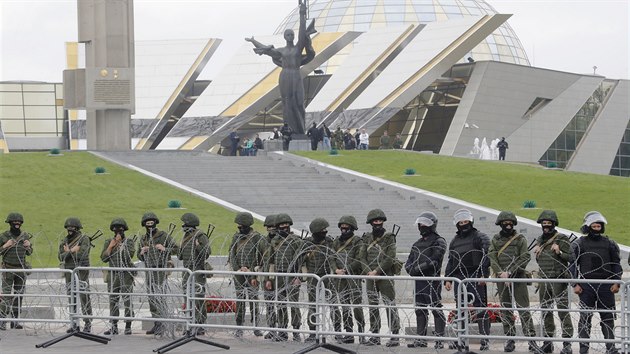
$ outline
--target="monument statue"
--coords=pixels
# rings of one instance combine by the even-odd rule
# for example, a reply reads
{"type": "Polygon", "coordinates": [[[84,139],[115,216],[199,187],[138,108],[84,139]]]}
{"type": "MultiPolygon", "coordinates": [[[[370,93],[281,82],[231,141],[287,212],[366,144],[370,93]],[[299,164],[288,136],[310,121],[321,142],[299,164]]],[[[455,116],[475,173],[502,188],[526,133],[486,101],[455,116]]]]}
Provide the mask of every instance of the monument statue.
{"type": "Polygon", "coordinates": [[[299,0],[299,8],[300,20],[297,44],[294,44],[295,34],[291,28],[284,31],[284,38],[286,41],[286,46],[281,48],[276,48],[272,45],[265,45],[252,38],[244,39],[254,45],[254,52],[259,55],[268,55],[276,65],[282,68],[279,79],[279,85],[283,107],[283,116],[284,122],[290,126],[294,133],[300,134],[304,134],[305,130],[305,110],[304,101],[305,99],[303,83],[300,73],[300,67],[312,61],[315,55],[310,35],[316,33],[314,26],[314,20],[306,27],[307,12],[308,8],[306,3],[299,0]]]}

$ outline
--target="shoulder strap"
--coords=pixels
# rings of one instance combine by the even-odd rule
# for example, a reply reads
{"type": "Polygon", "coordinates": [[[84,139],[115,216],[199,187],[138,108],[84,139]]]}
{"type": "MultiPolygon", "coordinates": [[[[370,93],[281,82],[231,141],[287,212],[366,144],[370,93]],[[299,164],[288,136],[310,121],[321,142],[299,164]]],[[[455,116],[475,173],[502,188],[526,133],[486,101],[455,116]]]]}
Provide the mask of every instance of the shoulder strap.
{"type": "Polygon", "coordinates": [[[538,252],[537,250],[536,254],[537,259],[542,252],[542,250],[553,243],[559,234],[560,233],[556,232],[553,237],[552,237],[539,247],[538,252]]]}
{"type": "Polygon", "coordinates": [[[516,233],[513,237],[504,244],[499,251],[498,250],[497,256],[500,256],[505,249],[521,234],[516,233]]]}
{"type": "Polygon", "coordinates": [[[336,252],[340,252],[342,251],[349,246],[354,239],[355,237],[355,235],[354,235],[344,243],[336,252]]]}

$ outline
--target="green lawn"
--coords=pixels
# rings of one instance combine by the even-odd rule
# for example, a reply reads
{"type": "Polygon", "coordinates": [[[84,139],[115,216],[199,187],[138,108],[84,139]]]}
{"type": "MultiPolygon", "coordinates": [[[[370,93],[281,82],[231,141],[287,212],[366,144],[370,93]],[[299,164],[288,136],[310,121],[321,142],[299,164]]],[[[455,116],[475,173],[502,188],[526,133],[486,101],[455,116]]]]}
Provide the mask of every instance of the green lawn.
{"type": "Polygon", "coordinates": [[[630,179],[626,178],[551,170],[546,170],[538,166],[494,161],[486,161],[424,154],[400,151],[340,151],[338,156],[332,156],[324,152],[300,152],[299,155],[382,178],[438,193],[500,210],[513,210],[517,215],[536,220],[541,209],[522,209],[525,200],[534,200],[537,208],[554,210],[559,214],[560,226],[573,230],[579,230],[584,214],[591,210],[597,210],[603,213],[609,221],[605,232],[622,244],[630,245],[630,179]],[[404,171],[408,168],[414,168],[418,177],[404,177],[404,171]]]}
{"type": "MultiPolygon", "coordinates": [[[[171,222],[178,226],[173,235],[179,242],[182,236],[180,216],[187,211],[199,215],[202,224],[201,228],[205,231],[209,222],[217,226],[212,236],[212,254],[225,254],[236,228],[233,222],[236,213],[138,173],[104,161],[86,152],[64,152],[64,156],[52,157],[45,153],[13,153],[0,155],[0,216],[3,220],[10,211],[17,211],[23,214],[25,219],[24,230],[34,234],[34,254],[31,260],[34,267],[58,266],[57,256],[58,244],[65,235],[63,224],[67,217],[76,216],[81,219],[85,232],[91,234],[100,229],[106,234],[95,242],[96,249],[91,252],[92,265],[103,265],[99,258],[106,237],[110,237],[109,224],[114,217],[124,217],[130,228],[128,235],[140,234],[143,230],[140,224],[142,214],[146,211],[154,211],[160,218],[160,227],[166,230],[171,222]],[[185,210],[168,208],[169,200],[180,200],[185,210]],[[96,176],[94,169],[103,166],[108,174],[96,176]]],[[[255,228],[263,231],[262,223],[258,223],[255,228]]]]}

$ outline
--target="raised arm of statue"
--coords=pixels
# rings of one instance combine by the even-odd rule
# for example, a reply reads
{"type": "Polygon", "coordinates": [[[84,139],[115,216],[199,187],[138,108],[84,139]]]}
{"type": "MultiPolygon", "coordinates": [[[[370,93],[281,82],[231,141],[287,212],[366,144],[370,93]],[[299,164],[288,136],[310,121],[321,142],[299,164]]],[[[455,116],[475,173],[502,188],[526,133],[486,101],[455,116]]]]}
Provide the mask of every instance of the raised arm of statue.
{"type": "Polygon", "coordinates": [[[276,51],[274,46],[272,45],[265,45],[254,39],[253,35],[251,38],[245,38],[246,41],[251,43],[253,44],[255,48],[253,49],[256,54],[261,55],[268,55],[272,57],[273,58],[278,58],[282,55],[276,51]]]}
{"type": "Polygon", "coordinates": [[[309,25],[307,29],[306,25],[307,7],[306,2],[303,2],[300,0],[300,22],[298,36],[298,41],[297,46],[301,54],[305,50],[306,53],[302,55],[301,61],[300,65],[304,65],[308,63],[314,59],[316,53],[312,45],[311,35],[317,32],[314,27],[314,19],[309,25]]]}

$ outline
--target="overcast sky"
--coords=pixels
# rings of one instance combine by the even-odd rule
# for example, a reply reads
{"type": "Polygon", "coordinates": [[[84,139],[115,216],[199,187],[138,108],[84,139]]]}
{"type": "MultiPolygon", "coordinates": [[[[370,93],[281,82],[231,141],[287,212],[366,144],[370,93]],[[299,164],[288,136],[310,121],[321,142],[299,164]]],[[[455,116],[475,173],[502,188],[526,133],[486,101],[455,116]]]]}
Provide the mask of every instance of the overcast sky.
{"type": "MultiPolygon", "coordinates": [[[[597,73],[615,79],[629,79],[630,43],[630,0],[487,0],[498,12],[514,14],[509,22],[519,37],[533,66],[578,73],[593,73],[593,66],[597,66],[597,73]]],[[[272,34],[280,22],[298,3],[293,0],[135,0],[135,40],[222,38],[224,42],[202,77],[211,78],[228,59],[230,54],[242,43],[245,36],[272,34]]],[[[0,81],[13,80],[28,80],[61,82],[65,61],[65,42],[77,40],[77,1],[63,0],[0,0],[0,81]]]]}

